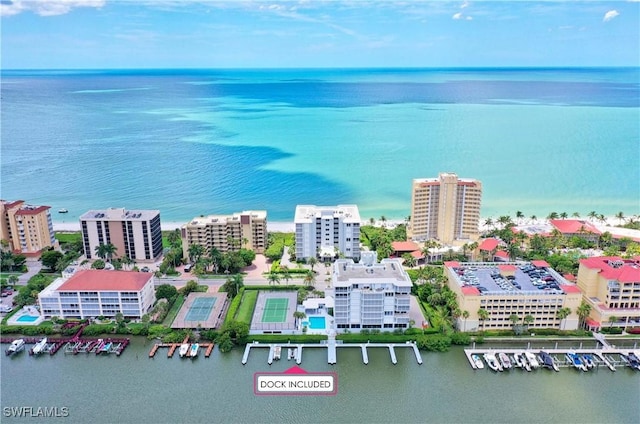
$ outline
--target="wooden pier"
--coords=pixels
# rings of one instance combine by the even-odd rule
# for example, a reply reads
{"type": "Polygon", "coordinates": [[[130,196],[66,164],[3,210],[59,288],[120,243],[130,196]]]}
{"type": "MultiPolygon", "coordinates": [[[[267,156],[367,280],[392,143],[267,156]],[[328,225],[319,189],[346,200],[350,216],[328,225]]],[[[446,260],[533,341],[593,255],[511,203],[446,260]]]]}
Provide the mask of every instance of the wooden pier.
{"type": "MultiPolygon", "coordinates": [[[[154,358],[157,351],[161,348],[168,348],[167,357],[172,358],[176,350],[183,344],[189,343],[188,335],[181,343],[156,343],[151,349],[149,353],[149,358],[154,358]]],[[[214,343],[213,342],[209,343],[199,343],[199,347],[206,350],[204,354],[205,358],[209,358],[212,352],[214,347],[214,343]]]]}
{"type": "Polygon", "coordinates": [[[395,348],[412,348],[418,364],[423,363],[419,350],[414,342],[398,343],[339,343],[334,340],[332,344],[330,339],[327,343],[313,343],[291,344],[268,343],[262,344],[255,341],[246,345],[242,360],[243,365],[247,363],[252,348],[264,348],[269,349],[267,362],[270,366],[273,363],[274,357],[273,353],[276,347],[291,349],[295,349],[295,360],[298,365],[302,362],[303,348],[327,348],[327,362],[332,365],[337,362],[336,355],[337,348],[360,348],[364,364],[369,364],[368,351],[369,348],[385,348],[389,351],[390,359],[393,364],[397,364],[397,360],[395,348]]]}

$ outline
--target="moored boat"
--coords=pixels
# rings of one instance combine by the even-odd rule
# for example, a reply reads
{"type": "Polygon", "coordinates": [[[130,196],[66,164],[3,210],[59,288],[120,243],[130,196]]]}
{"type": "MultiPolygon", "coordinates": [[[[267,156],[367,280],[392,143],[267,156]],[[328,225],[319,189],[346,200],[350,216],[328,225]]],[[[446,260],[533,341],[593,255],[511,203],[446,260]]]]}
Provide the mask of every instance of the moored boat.
{"type": "Polygon", "coordinates": [[[192,359],[197,357],[198,356],[199,344],[197,343],[195,343],[191,345],[189,353],[189,357],[192,359]]]}
{"type": "Polygon", "coordinates": [[[621,354],[620,356],[624,359],[631,368],[636,370],[640,370],[640,358],[638,358],[634,352],[629,352],[626,356],[621,354]]]}
{"type": "Polygon", "coordinates": [[[567,352],[566,356],[571,365],[575,367],[577,369],[581,371],[587,371],[587,368],[583,361],[581,360],[580,356],[573,352],[567,352]]]}
{"type": "Polygon", "coordinates": [[[504,370],[508,370],[512,368],[512,364],[507,354],[503,352],[499,352],[498,355],[499,360],[504,370]]]}
{"type": "Polygon", "coordinates": [[[31,353],[35,355],[39,355],[39,354],[43,353],[45,346],[46,348],[47,342],[47,338],[45,337],[36,343],[34,347],[31,349],[31,353]]]}
{"type": "Polygon", "coordinates": [[[530,365],[531,369],[535,369],[539,368],[540,365],[536,357],[532,352],[526,351],[525,350],[524,355],[524,356],[529,365],[530,365]]]}
{"type": "Polygon", "coordinates": [[[281,347],[279,346],[275,346],[274,349],[273,359],[276,360],[280,360],[281,356],[281,347]]]}
{"type": "Polygon", "coordinates": [[[104,344],[100,350],[95,353],[109,353],[112,346],[112,342],[108,342],[104,344]]]}
{"type": "Polygon", "coordinates": [[[68,210],[66,208],[62,208],[58,210],[58,213],[68,213],[68,210]]]}
{"type": "Polygon", "coordinates": [[[592,355],[588,354],[583,354],[582,357],[582,359],[587,369],[591,369],[595,367],[595,363],[593,359],[592,355]]]}
{"type": "Polygon", "coordinates": [[[495,354],[491,353],[485,353],[483,356],[485,361],[487,362],[488,367],[494,371],[498,372],[499,371],[503,371],[502,367],[496,357],[495,354]]]}
{"type": "Polygon", "coordinates": [[[479,355],[473,354],[471,357],[475,366],[476,369],[484,369],[484,364],[482,360],[479,355]]]}
{"type": "Polygon", "coordinates": [[[287,357],[288,360],[294,359],[295,357],[294,349],[290,348],[288,348],[287,357]]]}
{"type": "Polygon", "coordinates": [[[185,344],[181,344],[179,351],[179,356],[181,357],[185,357],[189,352],[190,344],[188,343],[183,343],[185,344]]]}
{"type": "Polygon", "coordinates": [[[6,355],[9,356],[19,352],[23,350],[25,346],[25,341],[22,339],[18,339],[14,340],[6,351],[6,355]]]}
{"type": "Polygon", "coordinates": [[[548,353],[544,351],[540,351],[540,357],[542,361],[542,365],[547,368],[552,369],[558,373],[559,369],[552,356],[548,354],[548,353]]]}

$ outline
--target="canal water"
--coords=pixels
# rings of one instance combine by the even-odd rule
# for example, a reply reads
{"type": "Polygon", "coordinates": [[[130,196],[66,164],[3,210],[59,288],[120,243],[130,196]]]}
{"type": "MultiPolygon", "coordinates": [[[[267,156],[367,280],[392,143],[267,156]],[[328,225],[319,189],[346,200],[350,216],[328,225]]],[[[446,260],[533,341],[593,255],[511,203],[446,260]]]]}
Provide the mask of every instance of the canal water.
{"type": "Polygon", "coordinates": [[[326,364],[326,349],[308,349],[304,351],[301,367],[310,372],[335,371],[338,378],[338,393],[334,396],[255,396],[253,389],[253,373],[284,371],[296,363],[285,359],[267,366],[268,349],[252,350],[247,365],[241,365],[243,348],[224,355],[216,348],[210,358],[200,357],[194,360],[166,357],[167,349],[160,349],[153,360],[147,357],[153,342],[136,337],[120,357],[87,355],[67,356],[61,351],[54,356],[31,357],[25,352],[1,359],[1,389],[2,423],[17,422],[149,423],[254,422],[304,423],[308,422],[425,423],[640,423],[640,373],[624,368],[614,373],[604,368],[585,374],[564,367],[559,373],[545,370],[529,373],[518,370],[497,374],[486,369],[474,371],[469,365],[462,349],[457,347],[446,353],[423,353],[424,365],[418,365],[411,349],[396,349],[398,365],[391,364],[388,349],[369,349],[369,365],[363,365],[360,349],[338,349],[338,363],[333,366],[326,364]],[[66,418],[11,418],[11,408],[67,408],[66,418]]]}

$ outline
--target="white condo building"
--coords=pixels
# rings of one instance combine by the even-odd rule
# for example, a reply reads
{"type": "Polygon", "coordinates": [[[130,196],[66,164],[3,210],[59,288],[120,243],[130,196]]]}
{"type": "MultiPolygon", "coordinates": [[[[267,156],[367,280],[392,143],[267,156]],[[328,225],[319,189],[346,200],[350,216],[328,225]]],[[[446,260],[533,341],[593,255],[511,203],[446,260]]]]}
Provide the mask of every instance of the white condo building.
{"type": "Polygon", "coordinates": [[[341,253],[347,258],[360,259],[360,217],[357,205],[320,206],[308,205],[297,205],[295,216],[295,225],[296,259],[307,259],[311,257],[328,258],[336,257],[341,253]]]}
{"type": "Polygon", "coordinates": [[[155,300],[154,275],[149,273],[129,271],[81,270],[74,274],[69,278],[62,277],[57,279],[40,293],[38,299],[41,313],[46,319],[55,316],[62,318],[85,318],[101,316],[112,317],[121,312],[125,317],[140,318],[151,309],[155,300]]]}
{"type": "Polygon", "coordinates": [[[333,268],[332,282],[335,294],[334,317],[337,330],[386,329],[405,329],[409,327],[410,294],[412,283],[409,276],[403,268],[401,260],[397,259],[384,259],[378,264],[376,252],[367,251],[362,253],[362,259],[360,263],[355,263],[350,259],[340,259],[335,262],[333,268]]]}
{"type": "Polygon", "coordinates": [[[91,210],[80,216],[84,250],[87,259],[97,258],[96,247],[105,244],[113,244],[116,248],[115,257],[127,256],[137,262],[150,262],[159,258],[163,252],[160,216],[159,210],[126,210],[122,208],[111,208],[104,210],[91,210]]]}

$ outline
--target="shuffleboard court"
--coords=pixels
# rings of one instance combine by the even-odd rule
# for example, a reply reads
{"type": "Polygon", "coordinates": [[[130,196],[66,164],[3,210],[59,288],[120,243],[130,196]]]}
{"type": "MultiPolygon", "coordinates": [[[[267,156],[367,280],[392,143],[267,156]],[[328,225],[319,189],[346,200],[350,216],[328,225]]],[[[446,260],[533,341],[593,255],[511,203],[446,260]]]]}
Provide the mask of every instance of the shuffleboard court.
{"type": "Polygon", "coordinates": [[[281,323],[286,322],[287,318],[287,311],[289,299],[285,298],[266,298],[262,319],[262,323],[281,323]]]}
{"type": "Polygon", "coordinates": [[[197,297],[194,301],[190,307],[185,318],[185,321],[204,321],[208,318],[210,313],[213,308],[216,301],[216,297],[197,297]]]}

